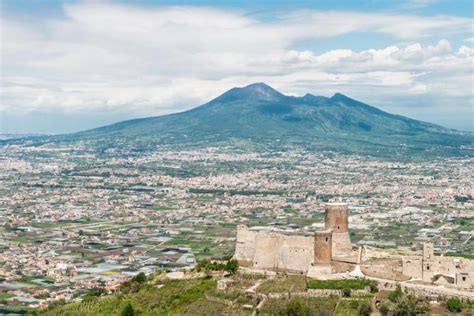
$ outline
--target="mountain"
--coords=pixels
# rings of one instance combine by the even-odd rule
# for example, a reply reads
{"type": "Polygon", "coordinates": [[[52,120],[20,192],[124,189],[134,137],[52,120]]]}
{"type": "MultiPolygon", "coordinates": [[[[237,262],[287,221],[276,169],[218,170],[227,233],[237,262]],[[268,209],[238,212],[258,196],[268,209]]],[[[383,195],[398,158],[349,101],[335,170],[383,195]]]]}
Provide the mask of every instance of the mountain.
{"type": "Polygon", "coordinates": [[[204,146],[224,144],[279,145],[295,145],[318,150],[332,150],[350,153],[385,155],[399,155],[422,153],[464,155],[472,146],[474,137],[472,133],[462,132],[388,113],[338,93],[329,98],[307,94],[302,97],[287,96],[263,83],[256,83],[240,88],[234,88],[203,105],[184,112],[162,116],[130,120],[95,129],[59,137],[62,141],[81,140],[94,140],[104,145],[111,143],[120,144],[132,144],[136,147],[151,147],[157,144],[173,144],[177,146],[204,146]]]}

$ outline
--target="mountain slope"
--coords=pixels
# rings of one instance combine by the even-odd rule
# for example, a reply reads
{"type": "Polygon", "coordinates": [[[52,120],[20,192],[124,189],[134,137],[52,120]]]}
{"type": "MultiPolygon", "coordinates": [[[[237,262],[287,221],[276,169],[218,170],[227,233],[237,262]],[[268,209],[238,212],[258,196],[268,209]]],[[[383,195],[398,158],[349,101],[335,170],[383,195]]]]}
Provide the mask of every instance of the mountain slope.
{"type": "Polygon", "coordinates": [[[286,96],[263,83],[257,83],[241,88],[234,88],[205,104],[191,110],[169,115],[126,121],[99,128],[65,136],[65,139],[84,139],[132,141],[149,144],[167,143],[172,144],[195,144],[210,145],[233,140],[243,140],[254,143],[269,144],[276,142],[286,144],[298,144],[317,149],[339,150],[344,152],[369,153],[388,150],[392,152],[409,151],[447,151],[458,154],[464,146],[472,146],[473,138],[472,133],[466,133],[388,113],[340,94],[336,94],[329,98],[307,94],[302,97],[286,96]]]}

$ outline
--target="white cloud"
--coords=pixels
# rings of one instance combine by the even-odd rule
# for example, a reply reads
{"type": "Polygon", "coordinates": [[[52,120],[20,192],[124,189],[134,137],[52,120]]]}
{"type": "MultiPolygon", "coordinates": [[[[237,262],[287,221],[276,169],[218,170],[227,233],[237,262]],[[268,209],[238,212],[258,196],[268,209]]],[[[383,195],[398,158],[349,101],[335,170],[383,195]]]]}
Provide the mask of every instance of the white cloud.
{"type": "Polygon", "coordinates": [[[423,38],[449,38],[450,34],[470,32],[472,19],[445,16],[425,17],[406,15],[371,13],[302,11],[285,12],[268,21],[248,16],[243,12],[188,6],[145,8],[121,5],[85,2],[64,7],[64,17],[43,19],[2,18],[2,96],[0,112],[26,113],[36,111],[123,113],[129,116],[157,115],[185,109],[202,103],[233,86],[264,81],[288,93],[304,93],[308,91],[330,94],[339,91],[370,101],[375,89],[380,96],[438,94],[472,98],[472,66],[473,49],[465,46],[453,50],[448,40],[442,39],[433,45],[421,45],[423,38]],[[318,54],[310,50],[293,49],[295,43],[343,35],[352,32],[370,32],[382,34],[405,42],[384,48],[353,51],[347,47],[318,54]]]}

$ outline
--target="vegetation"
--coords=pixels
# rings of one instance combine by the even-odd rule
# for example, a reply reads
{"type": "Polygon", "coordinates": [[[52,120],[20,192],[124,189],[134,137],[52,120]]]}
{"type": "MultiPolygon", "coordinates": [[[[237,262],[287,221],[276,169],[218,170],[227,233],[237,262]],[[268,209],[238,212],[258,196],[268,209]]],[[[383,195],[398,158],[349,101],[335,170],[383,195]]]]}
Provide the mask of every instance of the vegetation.
{"type": "Polygon", "coordinates": [[[261,314],[266,315],[315,315],[328,316],[333,314],[337,299],[334,297],[311,297],[307,298],[297,297],[296,298],[286,299],[269,299],[264,305],[261,310],[261,314]]]}
{"type": "Polygon", "coordinates": [[[297,292],[301,292],[306,290],[306,285],[305,278],[302,276],[291,275],[284,278],[274,279],[276,280],[270,280],[266,281],[260,285],[257,289],[258,292],[265,293],[280,293],[297,292]]]}
{"type": "Polygon", "coordinates": [[[308,279],[307,285],[309,289],[363,289],[368,286],[375,286],[376,282],[372,280],[366,279],[342,280],[324,280],[308,279]]]}
{"type": "Polygon", "coordinates": [[[47,309],[38,311],[40,315],[76,315],[80,316],[99,315],[115,315],[119,316],[126,312],[133,311],[133,315],[146,314],[171,314],[190,313],[197,303],[200,309],[198,314],[205,313],[212,314],[205,308],[208,302],[205,297],[206,291],[216,288],[216,281],[209,279],[195,279],[191,280],[177,280],[167,281],[163,283],[163,287],[157,288],[149,284],[143,284],[137,292],[124,295],[108,296],[91,301],[63,305],[59,304],[47,309]]]}
{"type": "Polygon", "coordinates": [[[368,316],[370,315],[372,311],[372,307],[371,307],[370,303],[366,302],[362,302],[359,306],[359,311],[358,309],[359,315],[364,316],[368,316]]]}
{"type": "Polygon", "coordinates": [[[147,278],[144,272],[141,272],[132,278],[132,282],[142,283],[146,282],[147,278]]]}
{"type": "Polygon", "coordinates": [[[396,316],[413,316],[417,315],[417,308],[416,301],[413,299],[409,297],[403,297],[405,298],[401,299],[399,303],[397,304],[393,313],[396,316]]]}
{"type": "Polygon", "coordinates": [[[354,297],[348,298],[344,298],[340,299],[335,312],[335,316],[362,315],[369,315],[371,311],[370,300],[371,296],[366,298],[354,297]]]}
{"type": "Polygon", "coordinates": [[[384,303],[383,305],[382,303],[379,309],[379,313],[380,312],[382,316],[388,316],[390,312],[390,309],[388,305],[384,303]]]}
{"type": "Polygon", "coordinates": [[[235,274],[235,273],[238,269],[239,266],[237,260],[236,260],[230,259],[232,260],[228,260],[226,264],[208,260],[203,260],[199,262],[196,268],[197,272],[204,271],[208,272],[211,271],[225,271],[230,273],[231,274],[235,274]]]}
{"type": "Polygon", "coordinates": [[[342,292],[342,296],[345,297],[350,297],[351,295],[351,289],[349,288],[343,288],[341,292],[342,292]]]}
{"type": "Polygon", "coordinates": [[[123,310],[121,315],[124,316],[134,316],[134,310],[131,304],[129,303],[128,303],[123,310]]]}
{"type": "Polygon", "coordinates": [[[389,295],[389,300],[395,303],[398,303],[401,299],[403,297],[403,293],[401,287],[398,285],[397,284],[396,290],[391,292],[389,295]]]}
{"type": "Polygon", "coordinates": [[[454,313],[458,313],[462,311],[462,305],[461,301],[457,298],[451,298],[447,300],[446,304],[449,311],[454,313]]]}
{"type": "Polygon", "coordinates": [[[468,259],[474,259],[474,254],[467,254],[451,253],[448,253],[444,254],[445,256],[456,257],[460,257],[468,259]]]}

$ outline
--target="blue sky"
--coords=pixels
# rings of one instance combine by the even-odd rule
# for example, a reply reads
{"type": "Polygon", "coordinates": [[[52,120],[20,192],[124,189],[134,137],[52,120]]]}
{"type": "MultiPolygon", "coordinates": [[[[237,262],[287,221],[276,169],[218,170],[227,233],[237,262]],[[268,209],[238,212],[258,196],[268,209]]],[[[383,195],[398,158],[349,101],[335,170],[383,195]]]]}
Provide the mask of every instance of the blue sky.
{"type": "Polygon", "coordinates": [[[201,104],[230,88],[256,82],[266,82],[286,94],[302,95],[307,92],[328,96],[340,92],[387,111],[463,130],[474,130],[473,65],[474,52],[473,5],[471,1],[418,0],[394,1],[69,1],[3,0],[1,4],[1,55],[2,77],[0,112],[0,133],[66,133],[95,127],[126,119],[165,114],[185,110],[201,104]]]}

